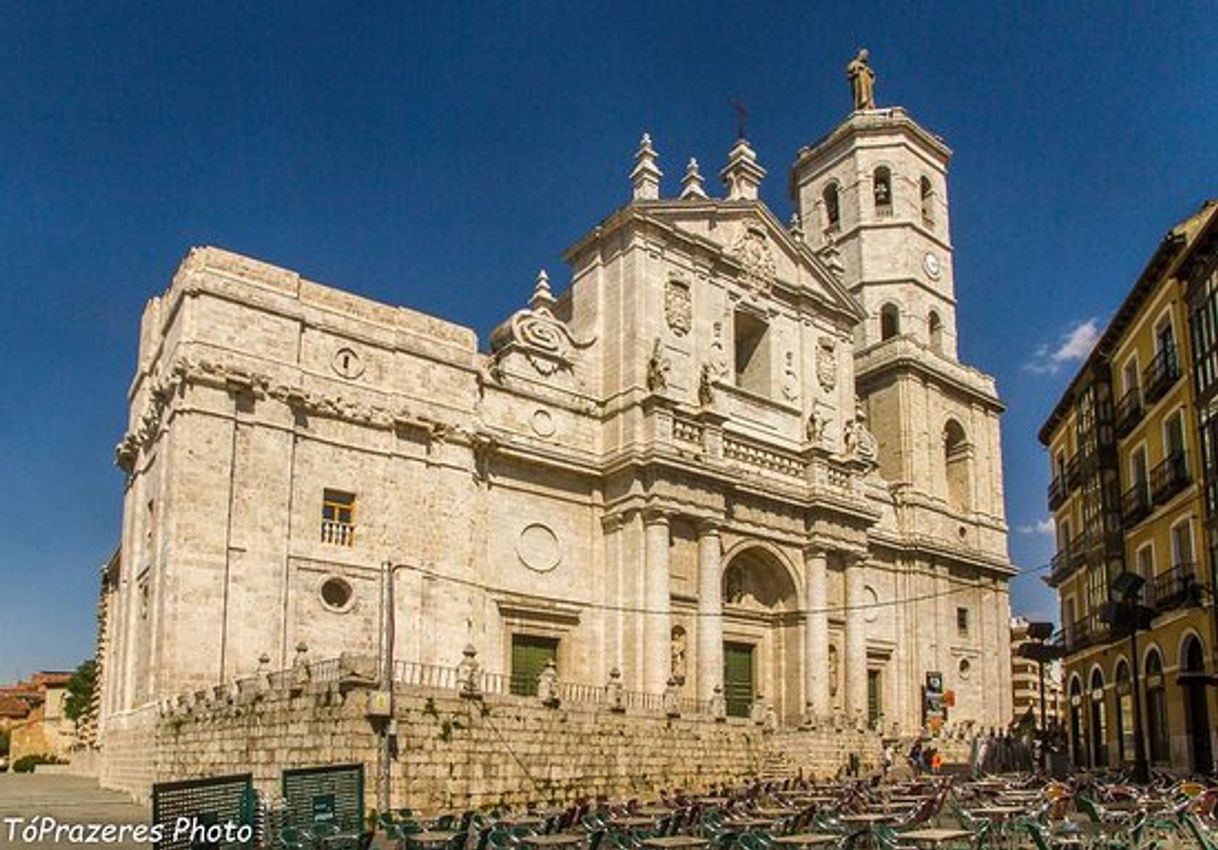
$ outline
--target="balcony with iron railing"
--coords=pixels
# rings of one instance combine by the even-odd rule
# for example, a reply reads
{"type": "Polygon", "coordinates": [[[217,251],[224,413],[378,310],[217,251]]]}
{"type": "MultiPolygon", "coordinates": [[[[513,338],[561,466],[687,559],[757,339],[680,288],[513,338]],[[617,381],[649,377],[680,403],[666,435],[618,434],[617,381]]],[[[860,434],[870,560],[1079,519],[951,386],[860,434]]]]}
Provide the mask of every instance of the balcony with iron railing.
{"type": "Polygon", "coordinates": [[[1121,514],[1123,523],[1126,528],[1134,526],[1152,512],[1152,504],[1148,481],[1143,479],[1138,481],[1122,494],[1121,514]]]}
{"type": "Polygon", "coordinates": [[[1098,612],[1088,615],[1066,626],[1064,632],[1064,640],[1067,653],[1074,653],[1105,640],[1109,630],[1108,625],[1099,617],[1098,612]]]}
{"type": "Polygon", "coordinates": [[[1115,430],[1118,438],[1128,435],[1136,426],[1142,417],[1143,407],[1140,387],[1134,385],[1120,399],[1117,403],[1115,411],[1115,430]]]}
{"type": "Polygon", "coordinates": [[[1063,544],[1050,561],[1051,572],[1048,580],[1050,584],[1055,586],[1065,579],[1086,561],[1086,540],[1084,534],[1079,534],[1069,541],[1063,544]]]}
{"type": "Polygon", "coordinates": [[[1068,459],[1066,466],[1066,479],[1067,487],[1072,491],[1080,486],[1082,478],[1079,454],[1077,452],[1068,459]]]}
{"type": "Polygon", "coordinates": [[[1150,473],[1150,485],[1153,501],[1156,506],[1160,506],[1168,501],[1188,485],[1191,481],[1187,461],[1187,457],[1185,451],[1176,451],[1160,463],[1150,473]]]}
{"type": "Polygon", "coordinates": [[[1178,564],[1166,571],[1155,576],[1144,590],[1146,604],[1160,612],[1199,603],[1200,599],[1200,585],[1196,564],[1189,562],[1178,564]]]}
{"type": "Polygon", "coordinates": [[[1143,380],[1145,403],[1147,408],[1163,397],[1181,375],[1176,351],[1174,346],[1165,346],[1156,355],[1143,372],[1143,380]]]}

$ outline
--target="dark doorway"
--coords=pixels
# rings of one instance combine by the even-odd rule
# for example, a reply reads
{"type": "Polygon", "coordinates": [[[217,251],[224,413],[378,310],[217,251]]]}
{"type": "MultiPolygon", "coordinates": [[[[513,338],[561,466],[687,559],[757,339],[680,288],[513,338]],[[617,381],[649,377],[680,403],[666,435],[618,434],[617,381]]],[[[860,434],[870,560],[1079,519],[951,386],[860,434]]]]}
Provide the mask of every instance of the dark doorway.
{"type": "MultiPolygon", "coordinates": [[[[1193,773],[1204,774],[1209,773],[1213,767],[1213,756],[1211,746],[1206,689],[1202,684],[1187,684],[1184,689],[1191,766],[1193,773]]],[[[1199,640],[1194,637],[1189,640],[1183,652],[1183,671],[1190,673],[1204,673],[1204,651],[1199,640]]]]}
{"type": "Polygon", "coordinates": [[[754,698],[754,646],[749,644],[727,642],[724,646],[724,694],[726,706],[726,712],[729,716],[748,717],[754,698]]]}

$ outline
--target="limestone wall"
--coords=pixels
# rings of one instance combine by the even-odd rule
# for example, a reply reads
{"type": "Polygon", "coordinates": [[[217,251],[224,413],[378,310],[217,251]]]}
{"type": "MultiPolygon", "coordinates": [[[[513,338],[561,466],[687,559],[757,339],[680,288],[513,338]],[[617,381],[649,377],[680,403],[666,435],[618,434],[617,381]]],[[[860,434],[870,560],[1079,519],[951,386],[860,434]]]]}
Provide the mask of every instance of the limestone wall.
{"type": "MultiPolygon", "coordinates": [[[[658,712],[615,714],[600,706],[571,705],[550,709],[529,698],[489,694],[481,701],[463,700],[452,690],[409,688],[396,692],[397,747],[392,769],[393,802],[427,811],[531,800],[565,802],[581,795],[650,796],[660,788],[693,787],[799,770],[821,776],[834,775],[852,752],[859,753],[864,770],[874,765],[881,750],[874,734],[829,729],[768,731],[741,719],[718,724],[708,718],[669,718],[658,712]]],[[[370,806],[373,800],[377,739],[366,713],[370,690],[334,682],[309,684],[296,693],[269,689],[240,693],[222,690],[114,717],[103,742],[102,784],[147,799],[152,782],[252,771],[259,789],[277,795],[280,772],[286,768],[353,762],[365,763],[370,806]]]]}

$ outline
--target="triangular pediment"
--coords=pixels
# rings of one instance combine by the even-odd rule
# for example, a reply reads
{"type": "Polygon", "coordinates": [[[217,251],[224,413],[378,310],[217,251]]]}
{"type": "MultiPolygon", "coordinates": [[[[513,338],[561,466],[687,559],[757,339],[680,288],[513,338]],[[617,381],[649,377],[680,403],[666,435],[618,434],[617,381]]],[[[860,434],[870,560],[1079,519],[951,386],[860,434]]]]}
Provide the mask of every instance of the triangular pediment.
{"type": "Polygon", "coordinates": [[[735,278],[742,286],[760,296],[776,291],[798,298],[811,298],[829,309],[858,321],[866,317],[857,301],[838,281],[833,271],[806,245],[785,228],[764,203],[757,201],[723,201],[707,199],[636,204],[627,209],[666,226],[662,229],[678,241],[684,238],[701,250],[716,255],[723,273],[735,278]]]}

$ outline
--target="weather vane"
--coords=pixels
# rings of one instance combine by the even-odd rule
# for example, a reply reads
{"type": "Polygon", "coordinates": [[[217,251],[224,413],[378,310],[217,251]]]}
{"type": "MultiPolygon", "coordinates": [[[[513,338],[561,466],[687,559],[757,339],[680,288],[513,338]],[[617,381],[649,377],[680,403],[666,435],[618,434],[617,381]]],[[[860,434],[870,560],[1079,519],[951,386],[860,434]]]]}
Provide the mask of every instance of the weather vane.
{"type": "Polygon", "coordinates": [[[736,97],[729,100],[730,105],[736,113],[737,134],[739,139],[744,139],[746,135],[745,131],[746,121],[749,114],[743,102],[740,98],[736,97]]]}

